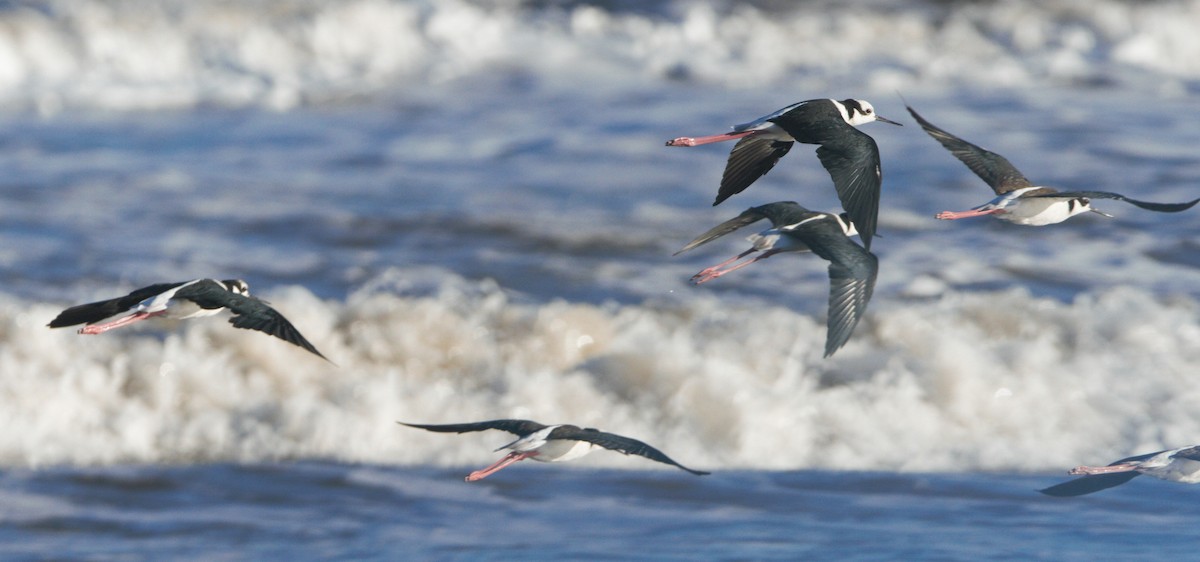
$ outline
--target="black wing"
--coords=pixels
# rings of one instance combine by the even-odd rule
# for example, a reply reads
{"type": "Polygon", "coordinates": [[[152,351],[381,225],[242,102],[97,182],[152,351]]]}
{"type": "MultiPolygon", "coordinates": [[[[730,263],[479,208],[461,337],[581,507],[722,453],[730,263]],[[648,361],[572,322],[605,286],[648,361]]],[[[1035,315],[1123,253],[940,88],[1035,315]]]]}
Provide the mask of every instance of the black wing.
{"type": "Polygon", "coordinates": [[[206,309],[228,308],[234,316],[229,321],[235,328],[256,330],[273,336],[298,346],[324,359],[329,360],[315,348],[284,316],[260,299],[231,292],[218,282],[210,280],[203,280],[178,290],[174,297],[187,299],[206,309]]]}
{"type": "Polygon", "coordinates": [[[1123,484],[1141,474],[1135,471],[1085,476],[1046,488],[1038,491],[1044,494],[1057,497],[1073,497],[1092,493],[1123,484]]]}
{"type": "Polygon", "coordinates": [[[1073,192],[1060,192],[1026,195],[1030,197],[1071,199],[1080,197],[1092,199],[1111,199],[1123,201],[1144,209],[1159,212],[1180,212],[1191,208],[1200,202],[1200,198],[1189,202],[1179,203],[1158,203],[1135,200],[1116,193],[1096,191],[1075,191],[1073,192]]]}
{"type": "Polygon", "coordinates": [[[756,208],[751,208],[744,211],[736,217],[720,224],[702,234],[691,241],[680,250],[672,255],[677,255],[704,244],[758,221],[767,218],[756,208]]]}
{"type": "Polygon", "coordinates": [[[798,237],[816,254],[829,262],[830,289],[825,357],[830,356],[846,343],[865,311],[868,303],[872,296],[878,272],[878,258],[845,235],[840,225],[829,214],[824,219],[808,221],[791,230],[784,229],[791,235],[798,237]]]}
{"type": "Polygon", "coordinates": [[[617,451],[627,455],[638,455],[662,463],[669,464],[696,475],[706,475],[710,472],[691,469],[680,464],[658,450],[641,441],[634,439],[589,428],[584,429],[572,428],[576,431],[570,431],[568,435],[556,436],[554,431],[548,438],[552,439],[557,438],[571,439],[588,442],[610,450],[617,451]]]}
{"type": "Polygon", "coordinates": [[[878,269],[877,257],[869,253],[865,253],[867,260],[863,266],[848,267],[839,263],[834,263],[829,266],[830,286],[827,338],[824,356],[829,357],[847,342],[865,311],[868,303],[872,296],[878,269]]]}
{"type": "Polygon", "coordinates": [[[878,148],[873,138],[850,125],[846,125],[848,133],[844,136],[824,142],[816,151],[818,158],[831,176],[843,208],[857,229],[865,247],[869,250],[872,238],[876,232],[882,178],[878,148]]]}
{"type": "Polygon", "coordinates": [[[47,325],[51,328],[57,328],[87,323],[91,324],[129,310],[142,301],[184,284],[185,282],[155,284],[134,291],[128,295],[112,299],[74,306],[67,309],[62,312],[47,325]]]}
{"type": "Polygon", "coordinates": [[[1196,461],[1200,461],[1200,446],[1194,446],[1182,449],[1173,454],[1171,458],[1179,458],[1196,461]]]}
{"type": "Polygon", "coordinates": [[[910,106],[905,105],[909,112],[927,133],[941,144],[991,187],[998,196],[1020,188],[1033,187],[1032,183],[1014,166],[1003,156],[980,147],[953,135],[927,121],[910,106]]]}
{"type": "Polygon", "coordinates": [[[753,134],[739,140],[730,153],[723,175],[717,197],[713,203],[714,207],[729,197],[743,191],[759,178],[769,172],[792,147],[794,143],[763,138],[753,134]]]}
{"type": "Polygon", "coordinates": [[[396,422],[403,425],[435,432],[460,433],[482,431],[495,429],[505,431],[520,436],[528,435],[545,428],[549,426],[531,420],[511,419],[500,419],[469,423],[453,424],[414,424],[402,422],[396,422]]]}
{"type": "MultiPolygon", "coordinates": [[[[1085,476],[1043,489],[1038,491],[1044,494],[1057,497],[1070,497],[1088,494],[1123,484],[1141,474],[1134,470],[1123,472],[1085,476]]],[[[1109,464],[1110,466],[1147,460],[1166,451],[1158,451],[1151,453],[1137,455],[1120,459],[1109,464]]]]}
{"type": "Polygon", "coordinates": [[[716,226],[697,237],[673,255],[677,255],[728,234],[763,219],[767,219],[771,221],[773,227],[778,227],[794,224],[812,216],[819,214],[805,208],[794,202],[786,201],[772,203],[747,209],[737,216],[716,226]]]}

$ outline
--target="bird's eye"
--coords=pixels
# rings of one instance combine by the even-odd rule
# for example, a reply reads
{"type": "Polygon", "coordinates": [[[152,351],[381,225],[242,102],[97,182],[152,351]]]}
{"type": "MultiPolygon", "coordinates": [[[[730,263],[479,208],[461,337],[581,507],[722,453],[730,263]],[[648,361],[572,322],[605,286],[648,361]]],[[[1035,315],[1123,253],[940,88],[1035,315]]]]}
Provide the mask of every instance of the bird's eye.
{"type": "Polygon", "coordinates": [[[868,114],[872,113],[872,109],[868,108],[865,111],[866,114],[868,114]]]}

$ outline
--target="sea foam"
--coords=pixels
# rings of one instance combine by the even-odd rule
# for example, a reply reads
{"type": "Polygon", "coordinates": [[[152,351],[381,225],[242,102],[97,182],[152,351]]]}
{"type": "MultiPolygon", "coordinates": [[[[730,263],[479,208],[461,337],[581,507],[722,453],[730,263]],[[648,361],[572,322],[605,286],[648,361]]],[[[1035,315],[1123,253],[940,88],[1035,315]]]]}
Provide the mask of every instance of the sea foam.
{"type": "Polygon", "coordinates": [[[556,2],[355,0],[335,3],[281,0],[244,3],[207,1],[128,2],[39,0],[0,11],[0,104],[52,114],[69,107],[129,110],[207,106],[255,106],[283,110],[309,104],[352,103],[358,99],[418,94],[433,86],[479,76],[513,76],[534,88],[641,82],[689,81],[730,89],[758,88],[768,84],[794,89],[852,88],[877,92],[947,86],[1018,87],[1034,82],[1090,86],[1119,85],[1159,94],[1185,95],[1200,77],[1194,22],[1200,17],[1200,0],[1169,2],[1078,1],[974,3],[898,0],[856,4],[833,2],[778,3],[678,2],[647,7],[639,3],[556,2]]]}
{"type": "MultiPolygon", "coordinates": [[[[475,465],[493,460],[491,450],[509,440],[503,433],[445,435],[401,427],[393,422],[450,423],[509,417],[596,427],[648,441],[686,465],[707,469],[1043,470],[1191,443],[1200,430],[1192,410],[1200,395],[1194,365],[1200,362],[1200,307],[1188,297],[1161,298],[1133,288],[1108,289],[1067,303],[1033,296],[1023,290],[944,294],[938,298],[876,301],[848,345],[832,358],[823,360],[824,320],[770,304],[728,303],[701,294],[688,302],[631,305],[525,301],[489,281],[471,282],[450,274],[420,285],[406,282],[403,270],[392,270],[341,301],[318,299],[302,287],[281,288],[266,295],[334,364],[266,335],[231,329],[221,317],[128,329],[91,338],[43,326],[64,303],[26,303],[0,296],[0,407],[7,430],[0,433],[0,465],[23,466],[240,461],[304,458],[403,464],[475,465]]],[[[581,463],[644,469],[648,464],[599,453],[581,463]]]]}

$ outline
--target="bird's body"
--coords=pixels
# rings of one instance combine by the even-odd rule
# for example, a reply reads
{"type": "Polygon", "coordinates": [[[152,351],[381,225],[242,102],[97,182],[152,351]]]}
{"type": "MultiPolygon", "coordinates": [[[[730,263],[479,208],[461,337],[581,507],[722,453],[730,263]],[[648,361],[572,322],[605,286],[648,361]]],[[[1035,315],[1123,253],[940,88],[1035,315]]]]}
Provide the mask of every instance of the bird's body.
{"type": "MultiPolygon", "coordinates": [[[[151,297],[138,302],[131,310],[136,314],[142,314],[148,316],[155,316],[165,319],[186,319],[197,318],[219,314],[224,307],[208,308],[202,307],[197,301],[186,298],[189,288],[208,280],[193,280],[180,283],[151,297]],[[180,291],[185,291],[183,296],[177,296],[180,291]]],[[[245,296],[249,294],[247,285],[240,280],[227,280],[218,282],[230,293],[245,296]]],[[[101,333],[110,328],[102,328],[103,324],[90,324],[82,329],[82,333],[101,333]]]]}
{"type": "Polygon", "coordinates": [[[780,158],[789,151],[795,142],[820,145],[816,152],[822,164],[831,175],[840,200],[868,249],[876,227],[882,177],[878,147],[872,138],[858,130],[856,126],[875,121],[900,124],[877,115],[870,103],[862,100],[817,99],[799,102],[752,121],[735,126],[730,133],[698,137],[680,137],[667,142],[667,146],[693,146],[739,139],[729,156],[714,205],[745,189],[773,168],[780,158]]]}
{"type": "MultiPolygon", "coordinates": [[[[534,451],[538,454],[529,457],[540,462],[563,462],[577,459],[586,455],[592,451],[594,444],[590,442],[565,438],[558,436],[551,438],[551,433],[560,428],[565,427],[570,430],[579,429],[574,426],[554,425],[542,429],[521,437],[505,446],[501,446],[498,450],[509,449],[519,453],[528,453],[534,451]]],[[[565,434],[566,430],[559,433],[565,434]]]]}
{"type": "Polygon", "coordinates": [[[1134,456],[1119,460],[1106,466],[1082,466],[1072,469],[1068,474],[1084,476],[1076,479],[1041,490],[1044,494],[1063,497],[1082,495],[1095,492],[1122,484],[1141,474],[1169,481],[1191,484],[1200,483],[1200,446],[1191,446],[1134,456]]]}
{"type": "Polygon", "coordinates": [[[1100,212],[1090,207],[1090,202],[1085,198],[1057,199],[1044,196],[1038,197],[1036,192],[1047,194],[1054,192],[1041,187],[1028,187],[1014,190],[998,196],[984,205],[970,211],[960,212],[942,212],[936,217],[943,220],[954,220],[971,216],[991,214],[1002,220],[1021,225],[1040,226],[1062,222],[1075,215],[1087,212],[1100,212]]]}
{"type": "Polygon", "coordinates": [[[1124,201],[1144,209],[1160,212],[1179,212],[1190,208],[1198,203],[1200,199],[1182,203],[1159,203],[1134,200],[1116,193],[1097,191],[1080,191],[1066,192],[1034,184],[1004,157],[966,141],[928,122],[911,107],[906,106],[910,113],[928,134],[941,144],[991,187],[996,195],[991,201],[967,211],[954,212],[946,211],[936,214],[937,219],[951,220],[988,215],[1020,225],[1041,226],[1062,222],[1076,215],[1092,212],[1109,217],[1113,216],[1092,207],[1092,199],[1112,199],[1124,201]]]}
{"type": "Polygon", "coordinates": [[[794,202],[777,202],[748,209],[736,217],[717,226],[693,240],[675,255],[687,251],[763,219],[770,220],[772,227],[750,237],[752,247],[728,260],[703,270],[692,277],[692,283],[701,284],[776,254],[786,252],[813,252],[829,262],[830,293],[825,357],[829,356],[846,343],[863,314],[872,294],[878,272],[878,260],[874,255],[848,237],[855,234],[854,224],[841,215],[811,211],[794,202]],[[759,254],[752,259],[735,263],[753,254],[759,254]]]}
{"type": "Polygon", "coordinates": [[[248,285],[242,280],[195,279],[190,281],[150,285],[132,292],[126,296],[74,306],[65,310],[49,323],[49,327],[54,328],[85,324],[78,333],[91,335],[98,334],[150,318],[186,319],[210,316],[227,309],[235,315],[229,321],[235,327],[260,331],[284,340],[324,358],[300,333],[289,321],[263,301],[249,295],[248,285]]]}
{"type": "Polygon", "coordinates": [[[543,462],[565,462],[583,457],[597,447],[613,450],[626,454],[638,455],[663,463],[672,465],[693,474],[704,475],[709,473],[688,468],[671,459],[660,451],[638,440],[589,428],[581,428],[570,424],[547,425],[528,420],[500,419],[480,422],[457,424],[412,424],[398,421],[401,425],[437,432],[461,433],[497,429],[517,435],[518,439],[500,447],[497,451],[507,449],[513,451],[493,465],[474,472],[466,477],[467,482],[482,479],[511,464],[528,458],[543,462]]]}

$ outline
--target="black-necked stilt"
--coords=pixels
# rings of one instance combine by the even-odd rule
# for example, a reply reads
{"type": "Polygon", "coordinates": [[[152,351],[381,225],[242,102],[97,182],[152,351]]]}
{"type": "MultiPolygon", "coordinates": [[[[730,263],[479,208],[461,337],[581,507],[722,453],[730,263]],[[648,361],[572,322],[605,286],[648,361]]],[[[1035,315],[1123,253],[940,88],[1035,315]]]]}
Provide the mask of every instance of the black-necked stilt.
{"type": "Polygon", "coordinates": [[[495,450],[512,449],[511,453],[489,467],[473,472],[464,479],[469,482],[482,479],[516,462],[529,458],[544,462],[559,462],[573,460],[584,456],[596,446],[630,455],[638,455],[659,462],[672,465],[696,475],[705,475],[710,473],[687,468],[673,460],[660,451],[638,440],[589,428],[582,428],[572,425],[546,425],[529,420],[509,419],[500,419],[472,423],[431,425],[396,422],[406,426],[438,432],[462,433],[497,429],[517,435],[518,439],[495,450]]]}
{"type": "Polygon", "coordinates": [[[1122,484],[1141,474],[1145,474],[1164,480],[1189,484],[1200,483],[1200,445],[1161,451],[1125,458],[1106,466],[1080,466],[1068,471],[1072,475],[1082,475],[1083,477],[1040,490],[1044,494],[1063,497],[1076,496],[1092,493],[1122,484]]]}
{"type": "Polygon", "coordinates": [[[778,160],[790,150],[794,142],[820,145],[816,152],[822,164],[830,174],[843,207],[859,232],[865,246],[868,250],[876,229],[882,175],[878,147],[871,137],[854,127],[877,120],[896,125],[902,124],[877,115],[871,103],[861,100],[816,99],[799,102],[747,123],[736,125],[730,133],[699,137],[680,137],[667,142],[667,146],[693,146],[736,139],[740,139],[730,153],[714,205],[743,190],[774,167],[778,160]]]}
{"type": "Polygon", "coordinates": [[[811,251],[829,262],[830,291],[825,356],[830,356],[846,343],[863,314],[872,294],[878,271],[878,260],[874,255],[848,237],[855,234],[854,224],[841,215],[811,211],[794,202],[776,202],[746,210],[738,216],[711,229],[687,244],[677,255],[763,219],[769,219],[773,227],[751,237],[754,246],[735,257],[701,271],[690,279],[695,284],[703,283],[779,253],[811,251]],[[756,252],[762,252],[752,259],[736,265],[732,264],[756,252]]]}
{"type": "Polygon", "coordinates": [[[199,279],[183,282],[156,284],[139,289],[126,296],[69,307],[47,325],[54,328],[83,324],[88,324],[79,330],[79,334],[98,334],[136,322],[155,317],[174,319],[194,318],[212,315],[227,309],[234,315],[229,321],[234,327],[260,331],[284,340],[325,358],[288,320],[262,300],[249,295],[248,285],[242,280],[228,280],[199,279]],[[108,322],[98,322],[129,311],[133,313],[108,322]]]}
{"type": "Polygon", "coordinates": [[[905,106],[927,133],[939,142],[992,188],[997,197],[985,204],[967,211],[958,212],[944,211],[936,215],[937,219],[952,220],[987,215],[1022,225],[1037,226],[1059,223],[1075,215],[1090,211],[1108,217],[1113,216],[1091,207],[1091,199],[1114,199],[1124,201],[1147,210],[1162,212],[1179,212],[1190,208],[1198,203],[1200,199],[1184,203],[1159,203],[1139,201],[1115,193],[1098,191],[1076,191],[1066,192],[1035,185],[1004,157],[959,138],[928,122],[911,107],[905,106]]]}

